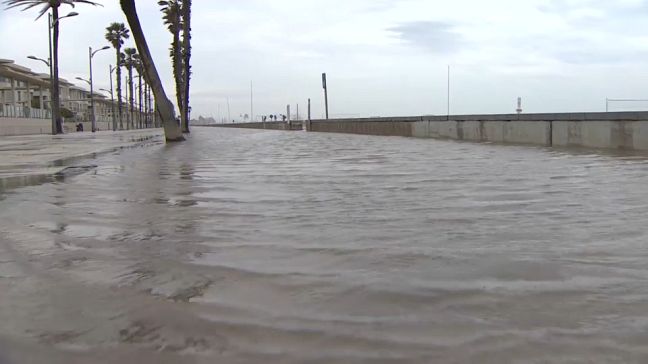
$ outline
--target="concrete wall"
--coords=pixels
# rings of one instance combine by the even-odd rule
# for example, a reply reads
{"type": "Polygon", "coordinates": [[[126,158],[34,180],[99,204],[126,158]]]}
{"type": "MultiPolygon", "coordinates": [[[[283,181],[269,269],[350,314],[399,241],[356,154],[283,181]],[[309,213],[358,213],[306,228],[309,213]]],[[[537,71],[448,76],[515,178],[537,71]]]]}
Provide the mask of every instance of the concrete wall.
{"type": "Polygon", "coordinates": [[[584,122],[574,121],[557,121],[553,123],[553,146],[579,146],[595,148],[630,149],[631,150],[648,150],[648,121],[601,121],[584,122]]]}
{"type": "Polygon", "coordinates": [[[0,118],[0,136],[26,135],[33,134],[47,134],[51,133],[51,121],[48,119],[38,119],[16,118],[0,118]]]}
{"type": "MultiPolygon", "coordinates": [[[[316,132],[325,132],[399,136],[429,138],[439,138],[483,142],[525,144],[547,146],[642,150],[648,150],[648,112],[622,112],[618,113],[571,113],[549,114],[522,114],[468,115],[405,117],[352,119],[312,120],[309,130],[316,132]]],[[[223,125],[230,127],[260,128],[261,123],[223,125]]],[[[302,129],[300,126],[293,129],[302,129]]]]}
{"type": "MultiPolygon", "coordinates": [[[[225,124],[205,125],[211,127],[219,127],[236,128],[255,129],[278,130],[288,130],[288,126],[287,122],[281,122],[283,121],[276,122],[264,122],[241,123],[225,124]]],[[[301,121],[297,122],[292,122],[291,125],[290,130],[302,130],[302,126],[301,121]]]]}
{"type": "MultiPolygon", "coordinates": [[[[45,119],[13,118],[4,118],[0,118],[0,136],[30,135],[35,134],[51,134],[51,119],[45,119]]],[[[74,123],[65,122],[63,126],[65,133],[72,133],[76,132],[76,124],[74,123]]],[[[104,122],[97,122],[97,126],[99,130],[112,130],[112,123],[104,122]]],[[[91,132],[91,122],[83,122],[85,132],[91,132]]]]}
{"type": "Polygon", "coordinates": [[[404,136],[409,137],[413,135],[410,123],[398,122],[373,121],[369,120],[364,121],[349,121],[341,120],[339,121],[317,122],[311,122],[310,131],[319,132],[349,133],[356,134],[378,135],[389,136],[404,136]]]}

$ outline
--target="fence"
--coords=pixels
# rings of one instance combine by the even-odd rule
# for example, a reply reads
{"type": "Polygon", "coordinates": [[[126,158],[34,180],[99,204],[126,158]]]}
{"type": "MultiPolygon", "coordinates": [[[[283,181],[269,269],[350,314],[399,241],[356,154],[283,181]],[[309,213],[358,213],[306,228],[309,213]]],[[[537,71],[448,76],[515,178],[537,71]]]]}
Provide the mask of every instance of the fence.
{"type": "Polygon", "coordinates": [[[24,106],[4,105],[0,105],[0,117],[11,118],[20,118],[43,119],[47,119],[51,118],[51,114],[50,110],[32,108],[24,106]]]}

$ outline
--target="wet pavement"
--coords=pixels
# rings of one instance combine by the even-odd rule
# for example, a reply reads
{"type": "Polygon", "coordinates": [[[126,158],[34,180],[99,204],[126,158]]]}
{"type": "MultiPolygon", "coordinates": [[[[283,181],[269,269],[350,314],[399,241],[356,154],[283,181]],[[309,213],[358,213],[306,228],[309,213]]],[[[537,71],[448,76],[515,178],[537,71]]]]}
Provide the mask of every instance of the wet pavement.
{"type": "Polygon", "coordinates": [[[648,156],[390,137],[208,128],[196,128],[187,142],[170,145],[155,142],[65,163],[56,178],[31,185],[4,187],[0,202],[0,361],[4,363],[467,363],[565,363],[616,362],[639,363],[648,362],[648,156]]]}

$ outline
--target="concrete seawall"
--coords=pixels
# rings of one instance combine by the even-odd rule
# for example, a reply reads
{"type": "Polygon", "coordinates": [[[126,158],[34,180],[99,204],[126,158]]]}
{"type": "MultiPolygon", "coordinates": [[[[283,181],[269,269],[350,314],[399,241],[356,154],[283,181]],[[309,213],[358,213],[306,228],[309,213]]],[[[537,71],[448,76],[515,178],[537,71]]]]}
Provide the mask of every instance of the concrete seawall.
{"type": "MultiPolygon", "coordinates": [[[[308,129],[314,132],[322,132],[401,136],[410,137],[447,139],[483,142],[522,144],[563,147],[577,147],[636,150],[648,150],[648,112],[618,112],[614,113],[578,113],[532,114],[461,115],[379,118],[316,120],[312,120],[308,129]]],[[[247,123],[242,124],[216,125],[231,127],[263,129],[263,123],[247,123]]],[[[288,130],[284,122],[265,123],[265,129],[288,130]]],[[[292,130],[302,130],[301,122],[293,122],[292,130]]]]}
{"type": "Polygon", "coordinates": [[[216,127],[241,128],[256,129],[279,130],[302,130],[302,125],[301,121],[297,122],[292,122],[290,128],[286,122],[276,122],[260,122],[244,123],[222,124],[212,125],[216,127]]]}

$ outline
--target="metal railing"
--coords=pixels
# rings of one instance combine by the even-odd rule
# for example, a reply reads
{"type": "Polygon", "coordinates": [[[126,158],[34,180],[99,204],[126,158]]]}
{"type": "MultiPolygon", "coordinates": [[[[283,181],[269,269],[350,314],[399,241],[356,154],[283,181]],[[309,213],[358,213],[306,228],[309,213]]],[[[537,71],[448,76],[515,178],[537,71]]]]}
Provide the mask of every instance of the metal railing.
{"type": "Polygon", "coordinates": [[[50,110],[32,108],[24,106],[4,105],[0,105],[0,117],[13,118],[22,118],[45,119],[51,119],[51,114],[50,110]]]}

